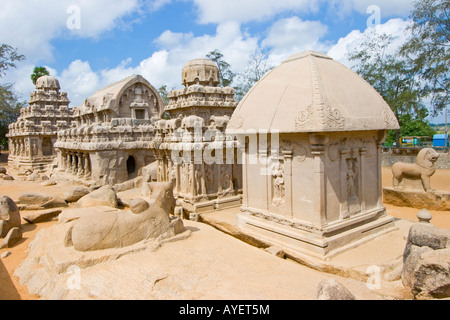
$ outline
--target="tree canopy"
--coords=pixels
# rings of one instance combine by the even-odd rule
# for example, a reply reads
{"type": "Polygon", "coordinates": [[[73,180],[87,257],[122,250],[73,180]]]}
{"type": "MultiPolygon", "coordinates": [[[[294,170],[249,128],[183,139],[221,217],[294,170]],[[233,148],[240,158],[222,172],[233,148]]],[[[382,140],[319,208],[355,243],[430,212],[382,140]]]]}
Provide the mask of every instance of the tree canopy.
{"type": "Polygon", "coordinates": [[[232,85],[231,84],[236,74],[232,72],[230,64],[223,59],[223,54],[217,49],[215,49],[207,54],[206,57],[211,60],[215,62],[217,64],[219,71],[219,75],[220,85],[224,87],[232,85]]]}
{"type": "Polygon", "coordinates": [[[42,66],[38,66],[40,67],[35,67],[33,70],[33,72],[30,77],[34,85],[36,85],[36,82],[39,77],[46,75],[50,75],[49,71],[44,67],[42,66]]]}
{"type": "MultiPolygon", "coordinates": [[[[7,140],[6,135],[8,132],[8,125],[11,123],[16,121],[20,113],[20,108],[25,106],[26,102],[20,100],[16,93],[14,92],[12,84],[0,84],[0,144],[3,149],[7,149],[7,140]]],[[[0,79],[4,76],[8,70],[16,67],[16,63],[25,59],[24,55],[18,54],[17,49],[3,43],[0,47],[0,79]]]]}
{"type": "Polygon", "coordinates": [[[412,23],[408,29],[411,35],[404,44],[400,51],[401,55],[411,60],[413,66],[418,72],[424,82],[423,90],[427,94],[431,101],[433,115],[435,115],[444,109],[449,103],[449,99],[450,83],[449,79],[450,71],[450,1],[446,0],[422,0],[414,2],[414,8],[410,16],[412,23]]]}

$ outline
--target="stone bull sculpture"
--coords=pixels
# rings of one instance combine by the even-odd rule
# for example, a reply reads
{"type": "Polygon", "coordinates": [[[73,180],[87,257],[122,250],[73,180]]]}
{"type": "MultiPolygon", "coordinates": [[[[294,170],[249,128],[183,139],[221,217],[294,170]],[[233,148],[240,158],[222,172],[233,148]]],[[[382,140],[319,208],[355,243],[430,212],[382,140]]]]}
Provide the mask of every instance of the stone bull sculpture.
{"type": "Polygon", "coordinates": [[[126,247],[147,239],[155,239],[163,235],[175,235],[180,227],[181,220],[172,221],[169,214],[173,214],[175,203],[172,183],[149,183],[149,187],[152,192],[149,203],[142,199],[135,199],[130,203],[131,213],[126,211],[120,212],[98,212],[82,216],[74,222],[67,232],[65,238],[65,246],[73,246],[76,251],[88,251],[126,247]]]}

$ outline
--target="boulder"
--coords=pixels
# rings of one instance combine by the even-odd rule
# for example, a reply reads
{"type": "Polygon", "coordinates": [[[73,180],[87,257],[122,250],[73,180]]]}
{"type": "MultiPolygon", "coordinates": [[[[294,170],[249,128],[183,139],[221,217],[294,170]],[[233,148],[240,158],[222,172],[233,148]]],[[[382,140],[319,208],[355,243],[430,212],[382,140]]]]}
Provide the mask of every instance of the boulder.
{"type": "Polygon", "coordinates": [[[426,250],[415,260],[414,268],[409,277],[409,287],[416,298],[446,298],[450,297],[450,248],[437,250],[426,250]]]}
{"type": "Polygon", "coordinates": [[[31,224],[48,221],[51,220],[59,215],[62,211],[61,209],[49,209],[47,210],[34,210],[26,213],[23,217],[24,220],[31,224]]]}
{"type": "Polygon", "coordinates": [[[431,298],[439,298],[450,297],[450,230],[436,228],[428,222],[431,218],[425,220],[419,217],[420,222],[411,227],[409,233],[403,256],[402,280],[405,287],[410,288],[415,297],[424,299],[431,298]]]}
{"type": "Polygon", "coordinates": [[[6,174],[5,174],[6,175],[2,175],[1,178],[4,180],[6,180],[11,181],[15,179],[11,176],[6,174]]]}
{"type": "Polygon", "coordinates": [[[82,186],[75,186],[70,188],[64,193],[63,198],[66,202],[71,203],[76,202],[80,199],[86,195],[90,193],[90,189],[86,187],[82,186]]]}
{"type": "Polygon", "coordinates": [[[0,199],[0,236],[1,238],[5,237],[12,228],[19,227],[20,229],[21,223],[21,219],[19,209],[15,202],[11,198],[7,196],[2,196],[0,199]]]}
{"type": "Polygon", "coordinates": [[[20,228],[21,227],[13,227],[8,233],[0,245],[0,249],[6,248],[10,248],[11,247],[15,244],[21,239],[22,239],[22,232],[20,228]]]}
{"type": "Polygon", "coordinates": [[[64,200],[56,196],[49,194],[40,193],[32,192],[22,194],[19,198],[19,202],[21,209],[26,210],[38,210],[49,209],[54,208],[67,207],[68,205],[64,200]]]}
{"type": "Polygon", "coordinates": [[[5,167],[1,167],[0,165],[0,174],[6,174],[7,172],[6,168],[5,167]]]}
{"type": "Polygon", "coordinates": [[[356,300],[355,296],[346,288],[341,284],[334,280],[326,279],[319,283],[317,295],[316,300],[356,300]]]}
{"type": "Polygon", "coordinates": [[[45,180],[39,184],[42,186],[51,186],[56,185],[56,182],[54,180],[50,179],[46,180],[45,180]]]}
{"type": "Polygon", "coordinates": [[[114,190],[111,186],[104,186],[80,198],[76,203],[76,207],[87,207],[104,206],[108,206],[116,208],[118,207],[118,199],[116,194],[114,190]]]}

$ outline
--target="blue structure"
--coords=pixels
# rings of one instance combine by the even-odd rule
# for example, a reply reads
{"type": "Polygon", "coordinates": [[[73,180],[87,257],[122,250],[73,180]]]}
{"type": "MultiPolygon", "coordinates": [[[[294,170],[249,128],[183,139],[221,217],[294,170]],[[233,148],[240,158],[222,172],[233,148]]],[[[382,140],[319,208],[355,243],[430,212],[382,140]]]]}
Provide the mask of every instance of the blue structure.
{"type": "Polygon", "coordinates": [[[443,134],[437,134],[433,136],[433,147],[446,147],[448,144],[449,139],[449,135],[443,134]],[[446,143],[447,140],[447,145],[446,143]]]}

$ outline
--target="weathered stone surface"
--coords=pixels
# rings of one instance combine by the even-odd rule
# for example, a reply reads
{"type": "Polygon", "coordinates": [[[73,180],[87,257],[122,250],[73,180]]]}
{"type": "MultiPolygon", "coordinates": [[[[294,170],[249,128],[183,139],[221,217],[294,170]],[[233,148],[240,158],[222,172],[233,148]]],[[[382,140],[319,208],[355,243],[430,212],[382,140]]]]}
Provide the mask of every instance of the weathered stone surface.
{"type": "Polygon", "coordinates": [[[118,201],[117,196],[114,190],[111,186],[104,186],[86,195],[81,198],[75,203],[76,207],[87,207],[104,206],[108,206],[116,208],[118,207],[118,201]]]}
{"type": "Polygon", "coordinates": [[[51,186],[56,185],[56,182],[52,179],[47,179],[49,180],[45,180],[39,184],[42,186],[51,186]]]}
{"type": "Polygon", "coordinates": [[[23,215],[23,219],[29,223],[33,223],[32,224],[51,220],[59,215],[62,211],[61,209],[49,209],[47,210],[35,210],[28,212],[27,212],[23,215]]]}
{"type": "Polygon", "coordinates": [[[418,258],[414,266],[414,269],[410,275],[410,280],[409,285],[413,293],[416,298],[446,298],[450,297],[450,248],[437,250],[425,250],[418,258]]]}
{"type": "Polygon", "coordinates": [[[402,281],[405,286],[411,289],[411,291],[416,298],[437,298],[450,297],[450,230],[436,228],[429,223],[421,222],[412,226],[409,231],[408,238],[403,257],[402,281]]]}
{"type": "Polygon", "coordinates": [[[1,238],[5,237],[12,228],[19,227],[21,226],[21,219],[19,210],[16,204],[10,197],[6,196],[2,196],[0,199],[0,236],[1,238]]]}
{"type": "Polygon", "coordinates": [[[318,291],[317,295],[316,300],[356,300],[355,296],[346,288],[341,284],[334,280],[326,279],[321,282],[318,287],[318,291]]]}
{"type": "Polygon", "coordinates": [[[0,245],[0,249],[3,248],[9,248],[13,246],[15,244],[21,239],[22,239],[22,232],[20,227],[15,227],[11,229],[10,229],[0,245]]]}
{"type": "Polygon", "coordinates": [[[383,190],[383,201],[387,204],[391,204],[395,206],[404,207],[410,207],[420,209],[425,208],[431,210],[446,211],[450,210],[450,192],[443,191],[423,192],[424,191],[407,190],[385,187],[383,190]]]}
{"type": "Polygon", "coordinates": [[[58,216],[58,223],[62,224],[70,222],[78,219],[83,216],[91,214],[95,212],[110,213],[116,213],[121,211],[119,209],[108,206],[96,206],[98,207],[76,208],[72,208],[64,209],[58,216]]]}
{"type": "Polygon", "coordinates": [[[24,210],[38,210],[56,208],[63,207],[67,207],[68,205],[64,200],[56,196],[50,194],[31,192],[25,193],[20,196],[19,199],[20,208],[24,210]]]}
{"type": "Polygon", "coordinates": [[[448,246],[448,242],[450,238],[450,230],[439,229],[430,224],[419,223],[412,226],[408,235],[408,239],[406,247],[404,253],[404,261],[410,254],[409,250],[412,245],[421,247],[425,246],[435,250],[439,249],[443,249],[448,246]]]}
{"type": "Polygon", "coordinates": [[[70,188],[64,193],[63,198],[65,201],[69,203],[76,202],[83,197],[91,192],[92,191],[88,188],[83,186],[75,186],[70,188]]]}
{"type": "Polygon", "coordinates": [[[150,204],[145,205],[146,200],[135,200],[131,206],[135,214],[128,212],[106,213],[94,213],[82,216],[74,222],[72,227],[67,232],[66,237],[66,245],[72,245],[78,251],[89,251],[124,247],[132,245],[143,240],[155,238],[162,236],[175,236],[174,228],[169,228],[171,221],[169,214],[173,214],[173,209],[175,205],[175,200],[173,196],[173,187],[172,183],[153,183],[149,186],[152,190],[152,196],[150,200],[150,204]]]}
{"type": "Polygon", "coordinates": [[[11,176],[6,174],[4,175],[3,175],[0,177],[4,180],[11,181],[15,179],[11,176]]]}
{"type": "Polygon", "coordinates": [[[4,167],[0,167],[0,174],[6,174],[7,172],[6,168],[4,167]]]}

